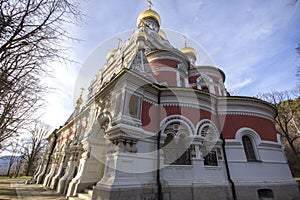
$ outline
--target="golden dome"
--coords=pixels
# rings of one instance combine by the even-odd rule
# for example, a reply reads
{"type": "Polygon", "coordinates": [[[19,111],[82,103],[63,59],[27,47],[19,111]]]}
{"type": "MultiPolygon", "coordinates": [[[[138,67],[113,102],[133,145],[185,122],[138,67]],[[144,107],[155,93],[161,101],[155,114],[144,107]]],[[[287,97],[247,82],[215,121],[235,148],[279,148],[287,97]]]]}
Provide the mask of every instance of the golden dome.
{"type": "Polygon", "coordinates": [[[196,58],[197,57],[197,53],[195,49],[191,47],[185,47],[182,49],[181,50],[182,53],[187,55],[191,55],[196,58]]]}
{"type": "Polygon", "coordinates": [[[116,49],[114,50],[109,51],[106,57],[107,60],[112,57],[114,56],[117,51],[116,49]]]}
{"type": "Polygon", "coordinates": [[[84,102],[83,101],[80,95],[80,98],[77,99],[76,103],[80,105],[84,102]]]}
{"type": "Polygon", "coordinates": [[[164,40],[167,40],[167,37],[164,31],[160,29],[158,33],[164,40]]]}
{"type": "Polygon", "coordinates": [[[139,15],[137,19],[137,26],[140,27],[141,25],[141,21],[144,19],[148,18],[152,18],[157,21],[158,25],[159,25],[159,27],[161,22],[160,17],[157,12],[151,9],[147,9],[147,10],[142,11],[139,15]]]}

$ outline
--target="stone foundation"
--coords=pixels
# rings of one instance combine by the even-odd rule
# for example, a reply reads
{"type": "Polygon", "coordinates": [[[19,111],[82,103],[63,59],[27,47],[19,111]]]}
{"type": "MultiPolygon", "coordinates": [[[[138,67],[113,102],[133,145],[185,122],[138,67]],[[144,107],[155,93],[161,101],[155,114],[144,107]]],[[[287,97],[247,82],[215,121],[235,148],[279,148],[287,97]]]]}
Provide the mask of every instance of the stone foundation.
{"type": "MultiPolygon", "coordinates": [[[[221,200],[232,199],[231,195],[229,186],[216,186],[206,187],[208,186],[194,187],[194,188],[186,186],[162,186],[162,200],[208,200],[206,199],[215,200],[221,200]]],[[[94,188],[92,200],[157,200],[157,187],[153,186],[148,186],[137,188],[123,188],[113,189],[105,188],[101,186],[97,186],[94,188]]]]}
{"type": "MultiPolygon", "coordinates": [[[[162,186],[162,200],[208,200],[231,200],[233,199],[231,191],[231,187],[228,185],[195,185],[194,187],[182,186],[162,186]]],[[[147,186],[135,188],[106,188],[102,186],[95,186],[92,199],[95,200],[157,200],[157,187],[153,186],[147,186]]],[[[258,196],[257,190],[262,189],[271,189],[274,194],[274,198],[269,199],[284,200],[291,200],[296,199],[297,195],[299,195],[297,185],[292,182],[285,184],[262,184],[254,186],[248,185],[236,185],[237,200],[260,200],[258,196]]]]}
{"type": "Polygon", "coordinates": [[[237,198],[239,199],[248,200],[252,200],[259,199],[258,194],[258,190],[261,189],[269,189],[273,191],[274,197],[269,199],[284,200],[291,200],[296,199],[297,195],[299,198],[299,193],[297,183],[295,182],[291,182],[289,183],[263,183],[254,185],[236,185],[237,194],[237,198]]]}

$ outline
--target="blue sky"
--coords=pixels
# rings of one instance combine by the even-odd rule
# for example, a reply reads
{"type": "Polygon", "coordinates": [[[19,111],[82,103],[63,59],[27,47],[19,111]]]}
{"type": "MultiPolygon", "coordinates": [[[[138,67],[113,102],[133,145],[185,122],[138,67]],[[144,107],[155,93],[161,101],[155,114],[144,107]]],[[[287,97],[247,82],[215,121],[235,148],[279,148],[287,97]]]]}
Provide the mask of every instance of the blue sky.
{"type": "MultiPolygon", "coordinates": [[[[226,76],[225,84],[228,90],[237,95],[248,96],[255,96],[259,93],[275,90],[282,90],[289,89],[295,86],[297,81],[295,75],[297,68],[300,64],[300,59],[296,54],[295,48],[300,41],[300,3],[292,4],[294,0],[245,0],[241,1],[235,0],[222,1],[210,0],[153,0],[153,9],[157,11],[161,18],[161,25],[162,29],[174,30],[186,35],[204,48],[213,60],[215,64],[225,72],[226,76]]],[[[58,88],[54,93],[50,93],[46,97],[49,101],[48,109],[43,117],[44,121],[56,128],[63,124],[74,109],[74,103],[78,95],[78,89],[74,91],[74,87],[83,87],[76,84],[79,72],[86,72],[85,67],[92,67],[86,59],[92,56],[97,63],[93,68],[94,72],[98,71],[103,64],[106,51],[117,47],[117,41],[108,39],[122,32],[136,29],[136,19],[140,12],[148,7],[146,0],[88,0],[82,4],[84,11],[88,16],[80,27],[70,28],[74,36],[84,40],[80,43],[72,44],[72,57],[81,63],[82,65],[56,66],[55,74],[56,78],[46,80],[50,86],[58,88]],[[104,45],[105,49],[95,51],[96,47],[104,45]],[[99,63],[97,59],[97,52],[99,55],[99,63]]],[[[183,44],[178,44],[177,48],[183,48],[183,44]]]]}

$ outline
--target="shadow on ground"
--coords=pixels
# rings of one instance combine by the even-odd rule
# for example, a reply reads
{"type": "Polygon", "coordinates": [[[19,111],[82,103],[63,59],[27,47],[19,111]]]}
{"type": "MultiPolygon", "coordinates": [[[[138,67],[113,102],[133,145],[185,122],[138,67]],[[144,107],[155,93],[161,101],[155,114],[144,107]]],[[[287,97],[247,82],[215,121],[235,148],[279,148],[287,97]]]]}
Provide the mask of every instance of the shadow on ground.
{"type": "Polygon", "coordinates": [[[39,200],[63,200],[67,199],[63,196],[50,189],[46,188],[45,189],[42,185],[32,184],[25,184],[25,181],[30,178],[27,177],[23,178],[16,178],[0,177],[0,199],[2,200],[11,199],[9,200],[25,199],[30,200],[34,199],[39,200]]]}

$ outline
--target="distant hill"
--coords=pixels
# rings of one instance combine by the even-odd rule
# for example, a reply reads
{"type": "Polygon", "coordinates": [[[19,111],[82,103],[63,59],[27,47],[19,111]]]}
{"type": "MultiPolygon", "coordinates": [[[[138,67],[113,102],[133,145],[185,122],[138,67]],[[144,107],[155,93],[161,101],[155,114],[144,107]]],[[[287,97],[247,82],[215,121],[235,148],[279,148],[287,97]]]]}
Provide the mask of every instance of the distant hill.
{"type": "MultiPolygon", "coordinates": [[[[12,155],[8,155],[4,156],[0,156],[0,175],[5,175],[7,174],[8,166],[9,168],[9,163],[11,156],[12,155]]],[[[20,156],[16,156],[15,164],[20,158],[20,156]]]]}

